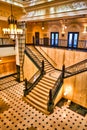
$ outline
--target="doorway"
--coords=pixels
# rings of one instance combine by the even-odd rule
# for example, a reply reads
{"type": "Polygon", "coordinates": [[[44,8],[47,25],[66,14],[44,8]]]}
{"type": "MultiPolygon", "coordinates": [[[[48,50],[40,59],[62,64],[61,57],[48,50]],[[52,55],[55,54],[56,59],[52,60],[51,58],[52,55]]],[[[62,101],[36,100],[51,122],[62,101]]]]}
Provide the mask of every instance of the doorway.
{"type": "Polygon", "coordinates": [[[35,32],[35,42],[37,46],[39,43],[39,32],[35,32]]]}
{"type": "Polygon", "coordinates": [[[78,44],[79,32],[68,32],[68,47],[71,48],[77,48],[78,46],[78,44]]]}
{"type": "Polygon", "coordinates": [[[51,38],[50,42],[51,46],[58,46],[59,34],[58,32],[51,32],[51,38]]]}

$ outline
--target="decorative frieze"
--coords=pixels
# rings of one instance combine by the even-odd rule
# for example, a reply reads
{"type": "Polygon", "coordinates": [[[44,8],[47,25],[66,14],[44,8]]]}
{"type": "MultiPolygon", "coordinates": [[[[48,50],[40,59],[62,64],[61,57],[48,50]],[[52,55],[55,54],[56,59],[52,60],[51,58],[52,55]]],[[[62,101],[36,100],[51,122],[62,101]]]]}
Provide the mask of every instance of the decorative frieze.
{"type": "Polygon", "coordinates": [[[87,14],[87,12],[82,10],[87,10],[87,1],[82,1],[78,2],[66,3],[61,5],[57,4],[49,7],[47,6],[46,8],[42,8],[38,9],[38,7],[36,10],[36,8],[32,11],[28,11],[28,12],[24,17],[23,15],[22,19],[29,20],[36,20],[38,18],[42,19],[45,18],[52,18],[53,17],[53,18],[66,16],[69,14],[67,13],[71,13],[68,15],[72,16],[77,14],[78,15],[79,15],[78,11],[82,11],[81,14],[87,14]],[[54,17],[52,16],[53,14],[54,16],[54,17]],[[60,14],[61,12],[61,16],[60,14]]]}

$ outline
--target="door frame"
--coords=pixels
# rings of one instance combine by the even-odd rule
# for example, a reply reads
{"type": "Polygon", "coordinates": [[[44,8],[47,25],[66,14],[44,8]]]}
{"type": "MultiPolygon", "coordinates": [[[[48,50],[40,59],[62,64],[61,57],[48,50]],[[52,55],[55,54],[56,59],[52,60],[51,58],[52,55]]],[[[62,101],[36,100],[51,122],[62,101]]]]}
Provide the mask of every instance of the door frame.
{"type": "Polygon", "coordinates": [[[59,40],[59,32],[51,32],[50,35],[50,45],[52,46],[58,46],[59,40]],[[54,44],[52,45],[52,33],[54,33],[54,40],[54,44]],[[58,34],[57,45],[55,43],[56,37],[55,39],[56,36],[55,35],[58,34]]]}
{"type": "Polygon", "coordinates": [[[68,38],[67,47],[69,48],[77,48],[78,46],[79,33],[79,32],[68,32],[68,38]],[[69,34],[72,33],[73,37],[72,35],[73,38],[72,39],[72,45],[73,46],[69,47],[69,34]],[[74,45],[74,35],[77,34],[78,34],[77,38],[77,42],[76,47],[74,45]]]}

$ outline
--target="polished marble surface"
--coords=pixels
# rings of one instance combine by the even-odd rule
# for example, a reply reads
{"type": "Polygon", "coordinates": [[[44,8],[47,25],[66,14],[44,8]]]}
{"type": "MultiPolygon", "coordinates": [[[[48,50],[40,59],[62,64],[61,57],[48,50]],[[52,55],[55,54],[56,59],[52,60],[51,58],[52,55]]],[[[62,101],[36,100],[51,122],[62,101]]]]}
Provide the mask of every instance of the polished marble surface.
{"type": "Polygon", "coordinates": [[[11,76],[3,79],[0,79],[0,97],[4,102],[8,104],[9,108],[9,109],[0,114],[0,130],[87,130],[87,115],[84,117],[70,110],[65,106],[61,108],[60,108],[56,106],[53,114],[49,115],[46,115],[41,112],[37,111],[36,109],[24,102],[22,98],[23,96],[24,83],[19,83],[15,81],[14,77],[11,76]],[[13,85],[12,83],[13,81],[13,85]]]}

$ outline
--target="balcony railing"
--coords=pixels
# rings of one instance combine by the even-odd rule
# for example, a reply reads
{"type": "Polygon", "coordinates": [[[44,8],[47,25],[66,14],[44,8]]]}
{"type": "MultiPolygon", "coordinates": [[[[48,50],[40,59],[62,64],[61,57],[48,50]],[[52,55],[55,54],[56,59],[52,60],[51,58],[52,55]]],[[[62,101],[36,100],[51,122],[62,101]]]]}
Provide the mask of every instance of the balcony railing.
{"type": "Polygon", "coordinates": [[[13,46],[15,45],[15,41],[9,38],[0,38],[0,47],[13,46]]]}
{"type": "Polygon", "coordinates": [[[38,39],[38,40],[34,38],[33,43],[35,45],[40,46],[53,47],[59,48],[57,47],[62,48],[66,48],[80,50],[87,50],[87,40],[78,40],[78,41],[77,45],[73,46],[72,44],[70,48],[68,45],[68,40],[62,39],[58,39],[60,40],[56,39],[56,41],[52,42],[54,39],[44,38],[38,39]],[[55,44],[52,44],[53,43],[55,44]]]}

